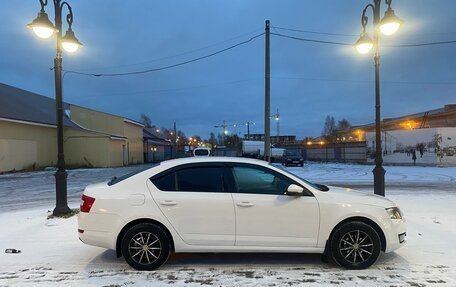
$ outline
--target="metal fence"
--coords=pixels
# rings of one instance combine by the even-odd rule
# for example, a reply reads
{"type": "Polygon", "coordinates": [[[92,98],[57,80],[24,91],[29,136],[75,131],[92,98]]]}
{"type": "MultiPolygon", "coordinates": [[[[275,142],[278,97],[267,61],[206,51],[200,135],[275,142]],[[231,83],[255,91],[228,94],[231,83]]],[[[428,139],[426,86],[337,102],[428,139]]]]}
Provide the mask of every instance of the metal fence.
{"type": "Polygon", "coordinates": [[[367,148],[365,142],[345,142],[343,143],[330,143],[307,145],[306,146],[300,145],[292,145],[282,146],[282,148],[286,148],[288,150],[299,150],[305,160],[310,161],[335,162],[362,163],[366,163],[367,159],[367,148]]]}

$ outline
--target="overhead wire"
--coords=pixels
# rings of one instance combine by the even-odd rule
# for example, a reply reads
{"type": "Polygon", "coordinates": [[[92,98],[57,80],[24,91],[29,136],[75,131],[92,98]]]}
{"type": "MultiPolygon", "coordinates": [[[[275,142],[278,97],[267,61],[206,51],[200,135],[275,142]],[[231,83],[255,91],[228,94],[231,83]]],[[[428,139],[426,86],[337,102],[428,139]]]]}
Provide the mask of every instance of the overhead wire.
{"type": "MultiPolygon", "coordinates": [[[[256,29],[249,32],[238,35],[218,42],[214,42],[205,46],[201,47],[191,50],[172,55],[167,56],[159,58],[147,60],[145,61],[127,64],[116,65],[103,67],[98,68],[98,70],[112,69],[119,68],[135,66],[147,64],[163,60],[179,57],[181,56],[190,54],[210,48],[224,43],[250,35],[257,32],[263,29],[256,29]]],[[[87,71],[89,71],[88,68],[87,71]]]]}
{"type": "MultiPolygon", "coordinates": [[[[259,37],[264,36],[264,32],[251,37],[248,39],[212,53],[185,61],[161,67],[127,72],[115,73],[92,73],[73,70],[64,70],[64,76],[67,74],[72,74],[99,77],[106,77],[123,76],[143,74],[153,72],[160,71],[184,65],[205,59],[222,53],[248,43],[259,37]]],[[[344,42],[315,39],[299,37],[280,33],[270,32],[271,35],[295,40],[314,43],[347,46],[353,46],[353,44],[344,42]]],[[[400,48],[417,47],[437,45],[452,44],[456,43],[456,40],[448,40],[446,41],[440,41],[423,43],[407,44],[381,45],[384,47],[393,47],[400,48]]],[[[318,34],[348,36],[352,36],[354,35],[322,32],[301,30],[272,26],[275,29],[289,30],[291,31],[295,30],[297,31],[318,34]]]]}
{"type": "Polygon", "coordinates": [[[273,28],[280,30],[288,31],[305,33],[314,34],[324,35],[339,36],[355,37],[360,35],[350,34],[334,33],[326,32],[312,31],[308,30],[304,30],[288,28],[281,27],[275,26],[270,26],[273,28]]]}
{"type": "Polygon", "coordinates": [[[214,56],[235,48],[248,43],[261,36],[264,35],[264,32],[253,36],[246,40],[217,51],[209,54],[192,59],[174,64],[156,68],[141,70],[134,71],[121,73],[89,73],[71,70],[62,70],[68,74],[73,74],[89,76],[101,77],[124,76],[142,74],[159,71],[168,69],[184,65],[214,56]]]}
{"type": "MultiPolygon", "coordinates": [[[[349,46],[353,46],[353,44],[351,43],[339,42],[333,41],[329,41],[314,39],[305,38],[299,37],[283,34],[272,32],[269,34],[277,36],[301,41],[327,44],[338,45],[349,46]]],[[[392,47],[401,48],[412,47],[429,46],[433,45],[452,44],[456,43],[456,40],[449,40],[447,41],[440,41],[423,43],[407,44],[382,45],[380,46],[385,47],[392,47]]]]}

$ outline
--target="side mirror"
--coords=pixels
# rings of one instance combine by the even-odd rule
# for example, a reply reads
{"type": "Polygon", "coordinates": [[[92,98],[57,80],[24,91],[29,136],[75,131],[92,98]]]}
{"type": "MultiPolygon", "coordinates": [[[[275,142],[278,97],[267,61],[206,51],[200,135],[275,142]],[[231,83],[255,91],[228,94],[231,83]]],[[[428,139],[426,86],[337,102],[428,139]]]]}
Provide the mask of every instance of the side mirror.
{"type": "Polygon", "coordinates": [[[286,195],[295,196],[299,196],[303,195],[303,193],[304,189],[302,187],[295,184],[291,184],[287,189],[286,193],[285,193],[286,195]]]}

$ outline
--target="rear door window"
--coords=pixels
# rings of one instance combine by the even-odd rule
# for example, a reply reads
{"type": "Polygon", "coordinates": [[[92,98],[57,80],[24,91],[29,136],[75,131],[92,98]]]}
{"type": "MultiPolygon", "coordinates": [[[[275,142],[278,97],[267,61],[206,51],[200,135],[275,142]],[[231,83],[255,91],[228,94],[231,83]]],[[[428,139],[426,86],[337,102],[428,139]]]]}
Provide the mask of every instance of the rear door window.
{"type": "Polygon", "coordinates": [[[180,191],[205,192],[224,192],[223,183],[223,167],[194,167],[196,168],[191,168],[180,170],[176,172],[178,189],[180,191]]]}
{"type": "Polygon", "coordinates": [[[180,169],[152,179],[153,184],[159,189],[163,191],[197,192],[225,192],[224,176],[225,168],[221,166],[212,166],[210,167],[199,166],[195,167],[191,167],[180,169]]]}

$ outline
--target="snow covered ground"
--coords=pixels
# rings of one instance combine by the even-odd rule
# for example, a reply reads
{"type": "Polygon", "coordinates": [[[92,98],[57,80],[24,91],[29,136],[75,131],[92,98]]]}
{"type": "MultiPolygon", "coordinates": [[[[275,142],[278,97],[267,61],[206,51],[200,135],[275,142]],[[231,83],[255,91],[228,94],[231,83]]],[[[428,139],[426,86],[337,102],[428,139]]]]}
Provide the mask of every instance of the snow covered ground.
{"type": "MultiPolygon", "coordinates": [[[[121,258],[116,258],[115,252],[85,245],[78,240],[76,217],[65,219],[47,219],[47,210],[53,206],[54,200],[53,173],[49,171],[0,175],[0,227],[0,286],[199,286],[402,286],[456,286],[456,249],[453,244],[456,240],[456,168],[408,167],[387,167],[387,196],[400,204],[408,222],[407,245],[393,253],[381,255],[378,262],[367,270],[351,271],[321,262],[319,255],[297,254],[181,254],[171,256],[167,264],[157,271],[145,272],[132,270],[121,258]],[[23,252],[17,254],[3,254],[5,248],[17,248],[23,252]],[[19,197],[19,204],[14,202],[19,197]]],[[[324,183],[341,183],[371,193],[372,166],[337,164],[321,164],[311,163],[302,168],[294,167],[288,168],[293,172],[311,180],[324,183]]],[[[114,169],[69,170],[69,195],[71,206],[76,207],[82,190],[86,184],[107,179],[130,171],[136,167],[114,169]]]]}

